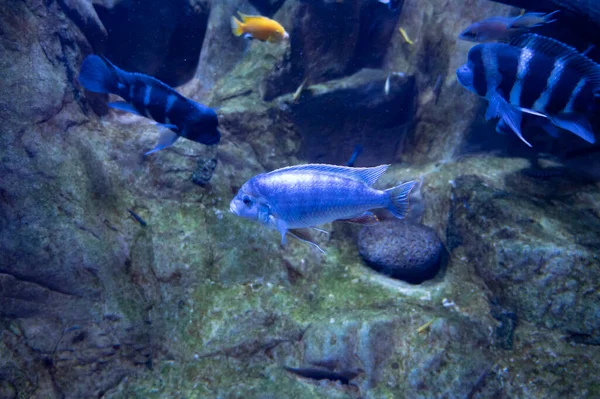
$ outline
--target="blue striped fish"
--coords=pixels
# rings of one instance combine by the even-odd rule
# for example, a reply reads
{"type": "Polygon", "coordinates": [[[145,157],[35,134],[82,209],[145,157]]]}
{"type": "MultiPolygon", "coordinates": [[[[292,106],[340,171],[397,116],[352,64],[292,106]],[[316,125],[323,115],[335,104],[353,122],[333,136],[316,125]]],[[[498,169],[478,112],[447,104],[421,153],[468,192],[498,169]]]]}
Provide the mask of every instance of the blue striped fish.
{"type": "Polygon", "coordinates": [[[358,168],[319,164],[308,164],[279,169],[266,174],[257,175],[244,184],[230,204],[230,211],[238,216],[256,221],[265,226],[278,230],[282,237],[282,244],[286,243],[286,233],[315,245],[311,238],[307,228],[313,228],[318,225],[339,220],[367,225],[377,223],[378,219],[370,210],[386,207],[395,217],[404,218],[407,214],[409,207],[409,195],[418,181],[411,181],[383,191],[371,188],[372,184],[386,171],[389,165],[385,165],[369,168],[358,168]]]}
{"type": "Polygon", "coordinates": [[[125,101],[108,103],[110,107],[152,119],[163,128],[157,144],[153,149],[145,153],[145,155],[161,150],[171,145],[180,137],[207,145],[217,144],[220,140],[220,133],[218,129],[218,119],[216,113],[210,108],[186,98],[169,86],[154,78],[143,74],[126,72],[118,68],[104,57],[89,55],[84,61],[81,67],[79,78],[80,83],[89,91],[101,93],[112,93],[122,97],[125,101]]]}
{"type": "Polygon", "coordinates": [[[594,133],[586,116],[597,108],[600,97],[600,66],[573,48],[553,39],[533,34],[525,34],[507,44],[500,43],[480,44],[475,46],[469,51],[468,62],[457,70],[457,76],[459,83],[469,90],[488,100],[489,104],[485,119],[502,118],[497,130],[506,130],[507,126],[524,142],[531,147],[530,143],[522,136],[521,129],[522,112],[546,118],[554,125],[571,132],[591,143],[595,142],[594,133]]]}

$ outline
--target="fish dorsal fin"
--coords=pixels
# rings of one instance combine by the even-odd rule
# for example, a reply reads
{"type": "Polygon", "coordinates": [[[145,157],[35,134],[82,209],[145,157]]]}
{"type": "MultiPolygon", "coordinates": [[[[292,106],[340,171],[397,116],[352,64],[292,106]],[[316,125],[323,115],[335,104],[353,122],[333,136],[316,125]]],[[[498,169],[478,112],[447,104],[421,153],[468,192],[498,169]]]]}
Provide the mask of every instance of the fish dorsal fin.
{"type": "Polygon", "coordinates": [[[600,89],[600,66],[585,55],[581,53],[576,49],[552,38],[530,33],[521,35],[509,42],[510,45],[522,48],[526,48],[538,53],[543,54],[551,58],[562,59],[567,67],[575,69],[585,78],[590,82],[598,89],[600,89]]]}
{"type": "Polygon", "coordinates": [[[239,15],[243,22],[246,22],[250,20],[261,19],[262,19],[266,18],[259,15],[247,15],[242,13],[238,11],[237,14],[239,15]]]}
{"type": "Polygon", "coordinates": [[[385,172],[390,165],[382,165],[374,167],[364,168],[359,168],[333,165],[323,164],[308,164],[304,165],[300,165],[283,168],[268,173],[268,175],[272,175],[286,173],[301,173],[312,172],[330,175],[337,176],[362,182],[369,186],[376,182],[385,172]]]}

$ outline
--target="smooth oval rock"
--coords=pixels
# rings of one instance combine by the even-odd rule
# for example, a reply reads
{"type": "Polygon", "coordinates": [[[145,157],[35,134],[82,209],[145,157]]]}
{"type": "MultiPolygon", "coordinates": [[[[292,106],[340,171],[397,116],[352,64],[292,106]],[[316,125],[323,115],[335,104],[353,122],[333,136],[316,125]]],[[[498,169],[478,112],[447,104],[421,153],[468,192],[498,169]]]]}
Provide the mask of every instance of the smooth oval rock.
{"type": "Polygon", "coordinates": [[[443,261],[445,249],[441,241],[434,230],[429,227],[419,224],[414,224],[397,220],[388,220],[373,226],[366,226],[359,232],[359,251],[361,256],[370,267],[379,272],[387,275],[413,284],[417,284],[435,277],[443,261]]]}

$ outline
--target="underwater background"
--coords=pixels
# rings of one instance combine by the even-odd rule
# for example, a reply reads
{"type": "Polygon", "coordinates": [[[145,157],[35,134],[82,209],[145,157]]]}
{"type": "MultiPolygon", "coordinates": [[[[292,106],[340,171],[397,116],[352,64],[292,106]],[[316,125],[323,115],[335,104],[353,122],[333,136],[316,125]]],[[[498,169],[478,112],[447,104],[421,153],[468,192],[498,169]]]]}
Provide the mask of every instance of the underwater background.
{"type": "MultiPolygon", "coordinates": [[[[600,398],[600,159],[599,146],[564,130],[554,138],[526,114],[522,130],[531,148],[511,132],[497,134],[495,121],[486,121],[488,102],[463,87],[456,74],[474,44],[458,38],[472,23],[491,17],[519,18],[526,12],[552,13],[556,19],[525,27],[526,32],[549,36],[573,48],[590,62],[600,62],[600,5],[595,1],[435,0],[1,0],[0,11],[0,398],[600,398]],[[285,166],[318,163],[363,167],[391,164],[374,186],[379,190],[418,180],[403,220],[380,212],[372,227],[335,221],[321,226],[310,239],[321,249],[290,237],[283,246],[280,232],[234,214],[230,202],[250,178],[285,166]],[[91,54],[101,55],[111,70],[128,77],[140,103],[149,105],[156,87],[175,91],[218,115],[218,137],[193,139],[173,120],[160,121],[151,111],[140,117],[116,95],[85,90],[82,65],[91,54]],[[165,130],[176,141],[171,147],[149,154],[165,130]],[[257,28],[250,33],[248,16],[260,16],[257,28]]],[[[578,69],[593,83],[600,75],[592,66],[578,69]]],[[[600,133],[597,108],[588,116],[594,132],[600,133]]],[[[174,97],[166,97],[160,106],[170,109],[174,97]]]]}

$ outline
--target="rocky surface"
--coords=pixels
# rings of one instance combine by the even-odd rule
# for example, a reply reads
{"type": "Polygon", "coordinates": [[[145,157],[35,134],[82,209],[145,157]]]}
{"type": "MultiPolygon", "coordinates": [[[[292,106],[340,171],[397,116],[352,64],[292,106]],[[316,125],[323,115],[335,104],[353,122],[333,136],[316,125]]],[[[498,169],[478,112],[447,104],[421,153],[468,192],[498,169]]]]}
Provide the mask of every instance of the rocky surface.
{"type": "MultiPolygon", "coordinates": [[[[250,398],[515,397],[524,398],[597,397],[600,391],[594,371],[600,367],[598,340],[598,242],[600,190],[594,180],[540,171],[526,159],[483,155],[447,159],[443,148],[458,149],[467,132],[448,122],[457,118],[448,108],[425,108],[424,70],[393,78],[389,97],[382,94],[387,71],[343,70],[334,78],[322,73],[294,103],[293,92],[303,77],[270,100],[266,84],[289,59],[292,48],[252,42],[208,88],[195,79],[180,90],[188,95],[218,105],[223,134],[212,179],[202,186],[193,182],[194,171],[216,156],[207,148],[180,139],[174,147],[143,158],[141,154],[155,143],[158,130],[146,120],[113,113],[98,118],[91,107],[100,100],[82,91],[75,79],[81,61],[94,47],[65,12],[61,3],[26,0],[0,5],[0,118],[3,122],[0,150],[0,397],[83,398],[245,397],[250,398]],[[294,240],[282,249],[276,233],[227,213],[230,199],[248,178],[265,170],[317,158],[318,132],[310,132],[309,111],[343,99],[356,115],[330,117],[343,125],[326,130],[328,149],[318,160],[341,163],[357,125],[371,134],[388,126],[413,140],[405,157],[385,147],[384,153],[396,162],[376,185],[381,189],[409,179],[422,178],[423,224],[434,229],[450,253],[444,275],[416,286],[382,276],[366,267],[357,251],[358,228],[337,222],[325,227],[333,233],[319,239],[326,255],[294,240]],[[301,377],[285,367],[358,374],[347,382],[301,377]],[[418,119],[429,112],[433,134],[404,130],[415,113],[418,119]],[[414,105],[414,112],[395,114],[384,110],[414,105]],[[144,219],[144,227],[129,211],[144,219]]],[[[430,0],[420,12],[407,1],[398,25],[409,15],[449,37],[462,26],[449,25],[451,8],[444,1],[430,0]]],[[[307,5],[288,1],[273,11],[284,20],[307,5]]],[[[455,9],[456,14],[497,12],[496,5],[473,1],[478,11],[455,9]]],[[[441,92],[455,99],[463,98],[448,79],[441,92]]],[[[370,165],[385,159],[368,151],[358,161],[370,165]]],[[[337,2],[327,1],[313,7],[338,7],[337,2]]],[[[461,124],[468,126],[469,112],[463,112],[461,124]]],[[[458,47],[450,59],[465,53],[458,47]]]]}
{"type": "Polygon", "coordinates": [[[374,226],[365,226],[360,232],[358,240],[359,251],[364,261],[374,269],[390,277],[417,284],[435,277],[442,265],[445,255],[445,249],[435,230],[429,227],[404,221],[386,220],[374,226]]]}
{"type": "MultiPolygon", "coordinates": [[[[204,0],[140,0],[106,1],[98,0],[93,2],[97,15],[108,32],[104,54],[116,65],[127,71],[139,72],[151,75],[172,86],[177,86],[187,82],[194,76],[198,65],[210,13],[210,1],[204,0]]],[[[79,3],[90,4],[87,0],[69,0],[64,3],[77,5],[77,9],[82,8],[79,3]]]]}

